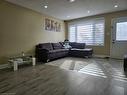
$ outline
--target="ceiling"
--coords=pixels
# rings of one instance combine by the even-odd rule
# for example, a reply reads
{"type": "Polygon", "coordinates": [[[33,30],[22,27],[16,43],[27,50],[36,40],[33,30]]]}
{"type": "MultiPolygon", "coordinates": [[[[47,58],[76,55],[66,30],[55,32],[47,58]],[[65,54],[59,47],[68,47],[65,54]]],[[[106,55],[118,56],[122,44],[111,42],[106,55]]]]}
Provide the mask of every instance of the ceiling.
{"type": "Polygon", "coordinates": [[[71,3],[67,0],[6,0],[6,1],[22,6],[36,11],[53,17],[63,20],[67,20],[83,17],[94,15],[105,13],[118,11],[123,10],[127,10],[127,0],[74,0],[76,1],[71,3]],[[44,8],[44,5],[48,5],[48,8],[44,8]],[[116,8],[113,6],[118,5],[118,7],[116,8]]]}

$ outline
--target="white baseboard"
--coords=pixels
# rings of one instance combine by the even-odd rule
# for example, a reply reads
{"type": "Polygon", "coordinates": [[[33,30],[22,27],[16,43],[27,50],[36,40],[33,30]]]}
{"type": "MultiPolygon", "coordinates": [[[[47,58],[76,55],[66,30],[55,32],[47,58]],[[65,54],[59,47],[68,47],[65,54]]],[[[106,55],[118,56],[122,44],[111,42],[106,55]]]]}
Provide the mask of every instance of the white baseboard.
{"type": "Polygon", "coordinates": [[[110,56],[108,55],[98,55],[94,54],[93,57],[102,58],[110,58],[110,56]]]}
{"type": "Polygon", "coordinates": [[[9,64],[2,64],[1,66],[0,64],[0,69],[10,68],[9,64]]]}

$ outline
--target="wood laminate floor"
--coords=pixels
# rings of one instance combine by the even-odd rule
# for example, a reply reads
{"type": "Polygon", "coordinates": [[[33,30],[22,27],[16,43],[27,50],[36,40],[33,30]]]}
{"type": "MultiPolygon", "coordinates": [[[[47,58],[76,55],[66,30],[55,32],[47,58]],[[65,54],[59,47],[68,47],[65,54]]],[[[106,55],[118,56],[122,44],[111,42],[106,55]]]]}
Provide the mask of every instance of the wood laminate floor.
{"type": "Polygon", "coordinates": [[[107,59],[103,59],[93,58],[89,59],[77,58],[65,58],[61,59],[44,64],[40,64],[35,66],[36,67],[29,66],[21,68],[17,71],[13,73],[12,69],[0,71],[0,95],[127,95],[127,80],[126,76],[123,71],[122,64],[123,66],[123,62],[119,60],[107,59]]]}

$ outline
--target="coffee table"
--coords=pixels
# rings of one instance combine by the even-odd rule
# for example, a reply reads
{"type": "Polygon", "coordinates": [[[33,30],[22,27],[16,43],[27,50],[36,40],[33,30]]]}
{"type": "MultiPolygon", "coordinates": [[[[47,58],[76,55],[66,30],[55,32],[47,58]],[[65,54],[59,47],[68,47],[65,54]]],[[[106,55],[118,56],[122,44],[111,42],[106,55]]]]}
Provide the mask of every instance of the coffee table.
{"type": "Polygon", "coordinates": [[[27,64],[32,63],[33,66],[37,65],[36,64],[36,58],[31,56],[16,56],[18,57],[13,57],[9,58],[8,62],[12,65],[10,66],[13,66],[13,70],[16,71],[18,70],[18,66],[22,64],[27,64]]]}

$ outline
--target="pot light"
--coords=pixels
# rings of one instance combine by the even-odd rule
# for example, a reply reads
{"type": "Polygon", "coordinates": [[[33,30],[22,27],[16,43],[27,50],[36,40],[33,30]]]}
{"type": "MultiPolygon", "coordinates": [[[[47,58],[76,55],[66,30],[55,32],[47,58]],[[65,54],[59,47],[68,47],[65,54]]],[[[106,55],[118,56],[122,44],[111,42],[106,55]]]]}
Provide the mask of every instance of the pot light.
{"type": "Polygon", "coordinates": [[[90,13],[89,9],[87,12],[90,13]]]}
{"type": "Polygon", "coordinates": [[[45,4],[44,8],[48,8],[47,4],[46,6],[45,4]]]}
{"type": "Polygon", "coordinates": [[[67,16],[67,18],[70,18],[70,16],[67,16]]]}
{"type": "Polygon", "coordinates": [[[117,8],[118,6],[119,5],[114,5],[114,8],[117,8]]]}
{"type": "Polygon", "coordinates": [[[67,0],[70,2],[75,2],[75,0],[67,0]]]}

